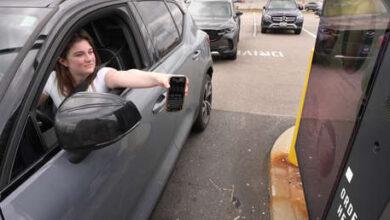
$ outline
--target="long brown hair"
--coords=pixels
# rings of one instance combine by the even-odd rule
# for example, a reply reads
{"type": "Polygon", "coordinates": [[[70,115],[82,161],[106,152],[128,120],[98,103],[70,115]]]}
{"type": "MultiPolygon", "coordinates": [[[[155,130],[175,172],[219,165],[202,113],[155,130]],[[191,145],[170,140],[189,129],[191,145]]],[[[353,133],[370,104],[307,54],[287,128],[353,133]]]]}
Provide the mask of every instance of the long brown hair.
{"type": "MultiPolygon", "coordinates": [[[[95,68],[93,73],[89,75],[87,79],[88,81],[88,85],[91,85],[94,79],[96,78],[98,69],[101,63],[100,59],[97,53],[95,46],[94,46],[92,37],[85,30],[81,29],[73,33],[73,34],[69,40],[60,56],[62,59],[66,59],[68,53],[71,47],[76,43],[82,40],[86,40],[91,46],[93,50],[95,57],[95,68]]],[[[66,96],[73,93],[76,87],[73,85],[74,81],[71,74],[68,69],[68,68],[63,65],[57,60],[54,69],[56,73],[57,83],[58,81],[57,88],[61,95],[66,96]]]]}

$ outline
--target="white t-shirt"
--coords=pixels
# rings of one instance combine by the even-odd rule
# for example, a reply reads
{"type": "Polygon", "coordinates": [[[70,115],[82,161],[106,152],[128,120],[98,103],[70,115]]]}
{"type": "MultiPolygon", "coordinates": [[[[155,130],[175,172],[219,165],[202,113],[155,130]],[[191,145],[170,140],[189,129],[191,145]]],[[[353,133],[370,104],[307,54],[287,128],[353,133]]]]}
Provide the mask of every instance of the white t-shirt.
{"type": "MultiPolygon", "coordinates": [[[[46,95],[51,97],[53,101],[57,108],[62,103],[65,98],[59,91],[57,84],[56,72],[54,70],[50,75],[48,80],[44,88],[43,93],[46,95]]],[[[100,92],[104,93],[109,91],[109,89],[106,85],[104,79],[106,73],[110,70],[115,70],[115,69],[107,67],[102,67],[97,73],[97,74],[96,78],[92,81],[93,87],[90,85],[87,90],[89,92],[100,92]]]]}

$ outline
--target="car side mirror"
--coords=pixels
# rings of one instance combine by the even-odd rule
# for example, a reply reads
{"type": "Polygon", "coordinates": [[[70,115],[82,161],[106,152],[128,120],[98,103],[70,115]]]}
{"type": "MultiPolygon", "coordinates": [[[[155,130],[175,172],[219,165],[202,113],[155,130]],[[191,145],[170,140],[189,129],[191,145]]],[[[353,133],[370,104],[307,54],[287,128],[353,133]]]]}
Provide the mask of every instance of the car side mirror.
{"type": "MultiPolygon", "coordinates": [[[[87,152],[104,147],[116,142],[122,138],[139,124],[141,116],[136,106],[131,102],[129,102],[116,95],[107,93],[96,93],[80,92],[73,95],[65,100],[60,106],[55,116],[55,129],[59,142],[61,148],[73,155],[83,155],[87,152]]],[[[80,158],[73,159],[69,158],[72,161],[77,163],[80,158]]]]}
{"type": "Polygon", "coordinates": [[[263,6],[263,10],[266,10],[266,6],[263,6]]]}
{"type": "Polygon", "coordinates": [[[236,12],[236,16],[240,16],[244,14],[242,13],[244,12],[238,11],[236,12]]]}

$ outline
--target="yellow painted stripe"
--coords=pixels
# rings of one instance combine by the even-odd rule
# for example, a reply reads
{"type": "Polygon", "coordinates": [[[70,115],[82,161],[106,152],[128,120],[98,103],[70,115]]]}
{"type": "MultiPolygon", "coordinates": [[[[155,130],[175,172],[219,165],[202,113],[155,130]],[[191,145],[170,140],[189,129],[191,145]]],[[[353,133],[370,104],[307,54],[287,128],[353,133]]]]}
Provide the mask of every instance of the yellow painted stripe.
{"type": "Polygon", "coordinates": [[[311,68],[313,57],[314,49],[312,49],[309,63],[306,76],[305,82],[301,98],[300,103],[298,114],[296,121],[294,132],[292,140],[288,157],[288,161],[292,164],[298,167],[298,163],[296,153],[295,147],[296,143],[297,135],[299,129],[301,118],[303,107],[307,89],[309,79],[311,68]]]}

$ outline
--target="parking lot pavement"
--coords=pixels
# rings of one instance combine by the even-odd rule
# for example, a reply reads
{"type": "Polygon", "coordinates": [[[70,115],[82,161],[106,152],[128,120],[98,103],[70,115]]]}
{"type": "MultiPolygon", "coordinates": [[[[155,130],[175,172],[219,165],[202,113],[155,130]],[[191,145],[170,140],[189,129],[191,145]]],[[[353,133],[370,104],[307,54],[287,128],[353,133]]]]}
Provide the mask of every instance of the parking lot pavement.
{"type": "Polygon", "coordinates": [[[267,174],[269,152],[278,135],[293,124],[295,119],[291,117],[282,117],[214,110],[212,114],[212,118],[206,132],[201,134],[191,134],[181,153],[179,159],[159,204],[153,214],[151,220],[163,220],[236,219],[245,219],[250,220],[269,219],[268,172],[267,174]]]}
{"type": "Polygon", "coordinates": [[[307,12],[304,16],[305,16],[305,21],[303,29],[304,32],[314,38],[316,37],[318,28],[318,25],[320,18],[319,16],[314,14],[314,13],[307,12]]]}
{"type": "MultiPolygon", "coordinates": [[[[236,60],[225,60],[214,57],[213,94],[213,109],[209,126],[204,133],[196,134],[191,134],[181,153],[163,194],[151,218],[153,220],[199,220],[230,219],[234,220],[249,219],[269,219],[268,163],[270,151],[277,137],[294,124],[304,83],[311,50],[314,46],[315,38],[306,32],[296,35],[292,33],[280,31],[264,34],[260,33],[260,26],[261,14],[257,12],[244,12],[241,23],[240,41],[238,47],[238,56],[236,60]],[[254,37],[254,26],[257,30],[254,37]]],[[[311,32],[316,33],[318,19],[312,14],[305,14],[304,28],[311,32]]]]}
{"type": "MultiPolygon", "coordinates": [[[[300,35],[296,35],[291,31],[277,31],[261,34],[261,12],[244,12],[241,22],[241,26],[240,41],[238,47],[238,57],[236,61],[223,60],[216,58],[214,63],[215,71],[213,82],[214,90],[214,99],[213,108],[230,111],[246,112],[258,114],[273,115],[284,115],[296,117],[298,107],[305,78],[311,50],[314,46],[315,38],[303,31],[300,35]],[[255,20],[257,33],[255,37],[253,36],[254,28],[254,22],[255,20]]],[[[318,19],[312,14],[305,14],[304,28],[314,32],[318,23],[318,19]]]]}

